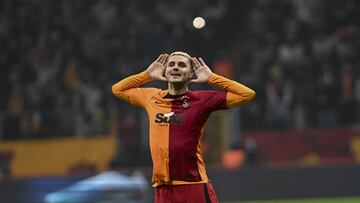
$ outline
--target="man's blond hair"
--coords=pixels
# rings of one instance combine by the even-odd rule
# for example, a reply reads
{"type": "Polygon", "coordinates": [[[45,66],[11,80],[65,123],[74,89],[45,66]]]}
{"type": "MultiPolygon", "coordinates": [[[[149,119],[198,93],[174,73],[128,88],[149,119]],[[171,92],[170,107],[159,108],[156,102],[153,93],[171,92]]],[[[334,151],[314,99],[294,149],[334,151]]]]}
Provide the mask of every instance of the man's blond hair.
{"type": "Polygon", "coordinates": [[[191,61],[191,56],[188,54],[184,52],[180,51],[176,51],[176,52],[171,53],[169,57],[176,55],[178,55],[183,56],[187,58],[191,61]]]}

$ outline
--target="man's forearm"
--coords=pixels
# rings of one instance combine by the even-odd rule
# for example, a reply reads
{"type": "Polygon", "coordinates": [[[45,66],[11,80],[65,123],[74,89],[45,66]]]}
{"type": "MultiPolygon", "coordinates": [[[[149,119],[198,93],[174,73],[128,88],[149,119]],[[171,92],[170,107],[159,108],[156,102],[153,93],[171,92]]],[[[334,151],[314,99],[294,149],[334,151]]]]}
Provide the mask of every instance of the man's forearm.
{"type": "Polygon", "coordinates": [[[218,87],[227,91],[235,94],[244,96],[246,95],[253,96],[255,95],[255,91],[237,82],[224,77],[216,74],[215,73],[211,73],[213,74],[209,77],[209,79],[208,83],[214,86],[218,87]]]}
{"type": "Polygon", "coordinates": [[[252,100],[255,96],[255,91],[235,81],[231,80],[219,75],[212,73],[208,81],[209,84],[214,86],[225,90],[228,92],[226,101],[229,108],[235,107],[245,103],[252,100]]]}
{"type": "Polygon", "coordinates": [[[146,71],[144,71],[142,72],[128,77],[118,82],[112,86],[112,92],[116,95],[123,91],[133,88],[139,87],[140,86],[152,80],[149,75],[146,71]]]}

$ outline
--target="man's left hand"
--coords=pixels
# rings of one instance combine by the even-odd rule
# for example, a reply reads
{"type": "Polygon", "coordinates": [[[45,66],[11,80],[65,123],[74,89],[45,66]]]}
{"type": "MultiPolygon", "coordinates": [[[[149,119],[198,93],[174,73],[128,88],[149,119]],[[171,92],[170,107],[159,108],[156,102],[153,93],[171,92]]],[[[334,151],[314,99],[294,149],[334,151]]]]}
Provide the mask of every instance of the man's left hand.
{"type": "Polygon", "coordinates": [[[212,72],[208,66],[205,63],[202,58],[197,58],[193,57],[191,60],[192,66],[193,64],[194,72],[197,78],[195,79],[190,80],[190,82],[198,83],[207,82],[208,82],[210,75],[211,77],[212,72]]]}

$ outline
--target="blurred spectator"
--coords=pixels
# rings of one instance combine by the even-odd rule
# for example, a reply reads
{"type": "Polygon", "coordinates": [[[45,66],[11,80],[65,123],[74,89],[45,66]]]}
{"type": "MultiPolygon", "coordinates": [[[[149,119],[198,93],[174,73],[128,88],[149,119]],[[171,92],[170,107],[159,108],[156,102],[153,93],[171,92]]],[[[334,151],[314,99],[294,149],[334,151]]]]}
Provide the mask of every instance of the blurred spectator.
{"type": "Polygon", "coordinates": [[[3,179],[11,177],[11,169],[10,164],[13,157],[13,153],[9,151],[0,151],[0,182],[2,178],[3,179]]]}
{"type": "Polygon", "coordinates": [[[268,81],[266,88],[266,103],[267,123],[269,127],[273,127],[279,129],[284,129],[289,127],[292,123],[291,115],[293,102],[294,92],[292,85],[288,80],[284,79],[279,65],[275,65],[271,67],[270,72],[272,79],[268,81]]]}

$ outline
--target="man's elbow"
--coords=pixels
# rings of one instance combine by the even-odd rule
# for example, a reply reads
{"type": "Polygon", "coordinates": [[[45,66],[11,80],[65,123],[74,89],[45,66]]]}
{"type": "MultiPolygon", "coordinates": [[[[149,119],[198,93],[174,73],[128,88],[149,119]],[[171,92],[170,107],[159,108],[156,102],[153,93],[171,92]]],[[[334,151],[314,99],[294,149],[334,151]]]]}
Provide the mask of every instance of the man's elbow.
{"type": "Polygon", "coordinates": [[[249,101],[250,101],[254,99],[256,95],[256,92],[253,90],[251,90],[249,94],[249,101]]]}
{"type": "Polygon", "coordinates": [[[250,91],[246,91],[248,92],[242,94],[241,97],[243,98],[240,100],[245,100],[247,102],[253,100],[256,94],[255,91],[254,91],[250,89],[248,90],[250,91]]]}
{"type": "Polygon", "coordinates": [[[118,90],[120,89],[116,87],[116,84],[112,85],[112,93],[117,96],[121,94],[121,90],[118,90]]]}
{"type": "Polygon", "coordinates": [[[115,96],[117,91],[117,89],[116,91],[115,85],[112,85],[112,92],[115,96]]]}

